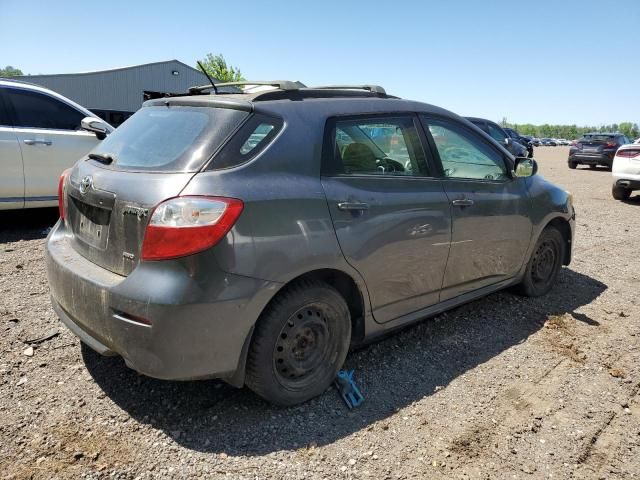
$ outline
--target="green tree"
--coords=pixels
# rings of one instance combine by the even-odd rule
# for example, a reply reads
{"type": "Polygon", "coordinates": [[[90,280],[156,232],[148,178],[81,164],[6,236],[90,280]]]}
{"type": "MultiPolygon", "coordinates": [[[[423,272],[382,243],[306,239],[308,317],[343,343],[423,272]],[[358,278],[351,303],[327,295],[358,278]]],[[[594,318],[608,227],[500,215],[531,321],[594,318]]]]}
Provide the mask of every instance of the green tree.
{"type": "MultiPolygon", "coordinates": [[[[207,73],[213,78],[222,82],[233,82],[246,80],[241,73],[240,69],[227,64],[225,59],[222,54],[214,55],[209,52],[204,59],[200,60],[206,73],[207,73]]],[[[198,67],[200,69],[199,64],[198,67]]]]}
{"type": "Polygon", "coordinates": [[[4,68],[0,68],[0,77],[6,77],[19,76],[23,75],[23,72],[19,69],[15,68],[11,66],[7,66],[4,68]]]}
{"type": "Polygon", "coordinates": [[[639,135],[638,126],[636,123],[628,122],[621,122],[619,125],[619,131],[628,137],[628,138],[633,139],[637,138],[639,135]]]}
{"type": "Polygon", "coordinates": [[[521,134],[534,136],[540,138],[548,137],[555,138],[563,138],[571,140],[576,139],[589,132],[621,132],[631,139],[635,139],[640,137],[640,128],[637,123],[627,122],[623,122],[619,124],[614,124],[594,126],[585,126],[579,127],[575,124],[571,125],[553,125],[545,124],[541,125],[523,124],[512,124],[504,121],[503,117],[503,126],[513,128],[521,134]]]}

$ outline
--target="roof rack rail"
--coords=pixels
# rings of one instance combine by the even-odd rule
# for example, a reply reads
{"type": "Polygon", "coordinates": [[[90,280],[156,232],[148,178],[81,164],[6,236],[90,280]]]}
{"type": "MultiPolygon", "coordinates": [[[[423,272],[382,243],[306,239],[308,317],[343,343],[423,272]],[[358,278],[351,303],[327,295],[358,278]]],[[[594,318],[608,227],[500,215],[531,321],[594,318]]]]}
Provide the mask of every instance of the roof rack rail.
{"type": "Polygon", "coordinates": [[[370,85],[366,84],[364,85],[334,85],[311,87],[314,89],[336,89],[340,90],[343,89],[348,89],[365,90],[381,95],[386,95],[386,91],[383,87],[376,85],[370,85]]]}
{"type": "MultiPolygon", "coordinates": [[[[297,82],[285,80],[278,80],[274,81],[241,81],[233,82],[215,83],[215,89],[222,87],[258,86],[270,86],[287,91],[298,90],[301,88],[305,88],[305,85],[300,82],[297,82]]],[[[214,85],[210,85],[196,86],[188,88],[190,93],[197,93],[214,88],[214,85]]]]}

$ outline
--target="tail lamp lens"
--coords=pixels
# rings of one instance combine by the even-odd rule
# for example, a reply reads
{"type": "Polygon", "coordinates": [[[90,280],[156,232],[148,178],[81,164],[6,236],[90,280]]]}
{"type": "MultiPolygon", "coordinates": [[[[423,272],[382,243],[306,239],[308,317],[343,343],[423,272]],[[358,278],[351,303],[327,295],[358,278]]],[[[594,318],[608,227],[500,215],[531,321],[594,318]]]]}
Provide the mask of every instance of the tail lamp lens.
{"type": "Polygon", "coordinates": [[[243,202],[237,199],[222,197],[206,197],[186,196],[173,198],[163,202],[155,208],[145,232],[141,256],[143,260],[164,260],[186,256],[203,251],[215,245],[225,236],[235,223],[243,210],[243,202]]]}
{"type": "Polygon", "coordinates": [[[65,206],[66,180],[70,173],[72,169],[66,169],[61,175],[59,179],[58,190],[59,216],[61,219],[65,219],[65,206]]]}
{"type": "Polygon", "coordinates": [[[619,149],[615,156],[626,158],[634,158],[640,155],[640,149],[629,149],[625,150],[620,150],[619,149]]]}

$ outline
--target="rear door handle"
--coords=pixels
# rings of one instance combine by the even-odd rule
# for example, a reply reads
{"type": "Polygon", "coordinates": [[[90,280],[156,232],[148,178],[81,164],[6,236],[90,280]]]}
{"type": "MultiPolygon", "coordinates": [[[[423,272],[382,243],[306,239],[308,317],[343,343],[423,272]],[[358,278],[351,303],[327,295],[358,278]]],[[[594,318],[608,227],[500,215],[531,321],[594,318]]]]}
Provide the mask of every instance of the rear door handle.
{"type": "Polygon", "coordinates": [[[346,211],[357,211],[368,210],[369,208],[369,204],[367,203],[355,202],[341,202],[337,205],[339,210],[346,211]]]}
{"type": "Polygon", "coordinates": [[[52,145],[52,141],[50,140],[30,139],[25,139],[24,142],[27,145],[35,145],[40,144],[48,146],[52,145]]]}
{"type": "Polygon", "coordinates": [[[470,199],[456,199],[451,202],[453,206],[464,207],[470,206],[474,205],[474,201],[470,199]]]}

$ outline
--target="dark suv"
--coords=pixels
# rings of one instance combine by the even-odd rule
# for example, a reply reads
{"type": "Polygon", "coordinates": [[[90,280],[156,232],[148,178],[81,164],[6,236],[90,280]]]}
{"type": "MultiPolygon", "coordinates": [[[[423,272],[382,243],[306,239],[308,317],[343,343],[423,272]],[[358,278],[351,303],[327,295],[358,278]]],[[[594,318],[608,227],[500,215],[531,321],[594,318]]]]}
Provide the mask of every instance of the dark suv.
{"type": "Polygon", "coordinates": [[[416,321],[513,285],[527,296],[543,295],[551,289],[562,266],[570,263],[575,215],[569,194],[536,174],[535,160],[514,157],[497,142],[464,119],[438,107],[388,96],[381,87],[333,87],[301,88],[293,82],[269,82],[277,87],[260,93],[207,94],[211,86],[191,89],[192,95],[151,100],[60,179],[60,219],[46,241],[46,262],[53,307],[63,323],[89,346],[104,355],[121,355],[128,366],[146,375],[166,379],[220,378],[238,387],[246,385],[271,402],[289,406],[322,393],[336,377],[349,348],[416,321]]]}
{"type": "Polygon", "coordinates": [[[619,147],[625,144],[633,143],[625,135],[618,133],[589,133],[584,135],[571,146],[568,158],[568,166],[572,169],[576,169],[578,165],[588,165],[593,169],[600,165],[610,168],[612,167],[614,157],[619,147]]]}
{"type": "Polygon", "coordinates": [[[509,136],[512,140],[517,142],[526,147],[528,154],[528,158],[533,158],[534,148],[532,141],[532,137],[529,137],[521,135],[515,130],[510,128],[505,127],[504,130],[509,136]]]}
{"type": "Polygon", "coordinates": [[[527,147],[517,141],[513,140],[509,134],[504,129],[494,122],[486,119],[474,117],[464,117],[486,133],[499,143],[516,157],[528,157],[529,153],[527,147]]]}

